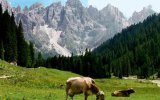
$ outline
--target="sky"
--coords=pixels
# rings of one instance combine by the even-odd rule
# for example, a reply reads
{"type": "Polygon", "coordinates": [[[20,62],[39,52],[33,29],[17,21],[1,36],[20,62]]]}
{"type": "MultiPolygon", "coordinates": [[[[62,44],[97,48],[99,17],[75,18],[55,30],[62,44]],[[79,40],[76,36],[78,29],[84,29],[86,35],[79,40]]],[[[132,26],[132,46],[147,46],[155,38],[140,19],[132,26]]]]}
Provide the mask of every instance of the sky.
{"type": "MultiPolygon", "coordinates": [[[[91,5],[99,9],[99,10],[103,8],[108,4],[110,4],[116,7],[121,11],[123,12],[126,17],[130,17],[134,11],[139,11],[143,9],[143,7],[148,7],[146,6],[151,5],[153,10],[157,11],[155,12],[160,12],[160,0],[81,0],[82,3],[85,7],[89,7],[87,6],[91,5]]],[[[23,8],[25,5],[29,6],[36,2],[40,2],[46,6],[50,5],[51,3],[61,1],[63,5],[64,4],[66,4],[64,3],[68,0],[8,0],[11,4],[11,5],[15,7],[19,5],[21,5],[23,8]]]]}
{"type": "MultiPolygon", "coordinates": [[[[66,4],[64,3],[68,0],[7,0],[11,3],[12,6],[17,7],[19,5],[21,5],[23,7],[27,5],[28,6],[32,5],[34,3],[39,2],[45,5],[46,6],[47,6],[54,2],[59,2],[59,1],[63,4],[66,4]]],[[[84,6],[88,6],[88,0],[80,0],[84,6]]]]}
{"type": "Polygon", "coordinates": [[[160,0],[88,0],[88,4],[98,8],[99,9],[101,9],[108,4],[110,4],[118,8],[119,8],[119,10],[123,12],[125,16],[130,17],[133,13],[135,11],[139,11],[143,9],[143,7],[147,7],[147,6],[151,5],[153,10],[157,12],[160,12],[160,0]]]}

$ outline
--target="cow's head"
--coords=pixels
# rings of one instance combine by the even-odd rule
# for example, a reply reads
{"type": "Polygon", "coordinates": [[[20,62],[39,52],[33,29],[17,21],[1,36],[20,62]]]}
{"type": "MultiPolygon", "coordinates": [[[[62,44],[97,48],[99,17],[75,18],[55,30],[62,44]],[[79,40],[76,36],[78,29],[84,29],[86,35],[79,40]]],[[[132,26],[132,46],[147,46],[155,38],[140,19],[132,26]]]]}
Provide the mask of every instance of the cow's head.
{"type": "Polygon", "coordinates": [[[131,93],[135,93],[136,92],[132,89],[134,88],[130,88],[129,90],[128,88],[128,93],[131,94],[131,93]]]}
{"type": "Polygon", "coordinates": [[[105,95],[103,91],[99,91],[96,96],[96,100],[105,100],[105,95]]]}

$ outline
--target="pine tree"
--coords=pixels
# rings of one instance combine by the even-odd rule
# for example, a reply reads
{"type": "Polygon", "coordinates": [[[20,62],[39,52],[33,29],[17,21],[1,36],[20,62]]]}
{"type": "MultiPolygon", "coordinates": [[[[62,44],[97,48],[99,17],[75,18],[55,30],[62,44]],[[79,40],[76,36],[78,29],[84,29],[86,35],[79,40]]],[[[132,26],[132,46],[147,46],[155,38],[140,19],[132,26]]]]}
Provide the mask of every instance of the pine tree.
{"type": "Polygon", "coordinates": [[[0,40],[0,59],[4,60],[4,51],[3,42],[4,41],[0,40]]]}
{"type": "Polygon", "coordinates": [[[160,70],[158,70],[158,73],[157,78],[160,78],[160,70]]]}
{"type": "Polygon", "coordinates": [[[2,5],[0,3],[0,35],[1,33],[1,28],[2,20],[2,16],[3,10],[2,9],[2,5]]]}
{"type": "Polygon", "coordinates": [[[0,41],[2,39],[1,34],[2,28],[1,24],[2,26],[2,7],[0,3],[0,41]]]}
{"type": "Polygon", "coordinates": [[[11,42],[12,49],[12,53],[13,59],[15,61],[17,61],[17,55],[18,57],[17,50],[17,38],[16,29],[17,27],[15,21],[14,15],[12,12],[11,20],[10,24],[11,22],[11,35],[12,39],[11,37],[12,44],[11,42]]]}
{"type": "Polygon", "coordinates": [[[122,66],[120,61],[119,64],[118,71],[119,69],[118,74],[118,76],[121,80],[123,75],[122,70],[122,66]]]}
{"type": "Polygon", "coordinates": [[[34,51],[35,53],[34,49],[33,44],[31,41],[29,47],[30,51],[31,63],[31,67],[34,67],[35,59],[35,58],[34,55],[35,57],[34,51]]]}
{"type": "Polygon", "coordinates": [[[4,59],[4,52],[3,41],[2,38],[3,40],[2,33],[2,5],[0,3],[0,59],[4,59]]]}
{"type": "Polygon", "coordinates": [[[38,67],[43,66],[43,58],[41,52],[39,52],[38,55],[37,61],[36,64],[37,62],[36,66],[38,67]]]}
{"type": "Polygon", "coordinates": [[[25,42],[23,33],[22,22],[20,21],[17,31],[17,41],[18,47],[17,45],[18,49],[18,57],[17,61],[18,65],[23,66],[27,66],[27,61],[28,63],[27,59],[28,57],[27,53],[28,51],[26,42],[25,42]]]}
{"type": "Polygon", "coordinates": [[[2,16],[3,11],[2,6],[0,3],[0,16],[2,16]]]}
{"type": "Polygon", "coordinates": [[[26,50],[26,54],[25,54],[27,57],[26,62],[27,60],[26,67],[31,68],[32,66],[32,62],[30,49],[30,44],[29,46],[27,42],[25,42],[26,50]]]}
{"type": "Polygon", "coordinates": [[[2,33],[3,41],[2,39],[3,43],[4,49],[5,50],[4,55],[5,60],[9,62],[15,61],[13,54],[14,54],[12,49],[13,47],[12,43],[13,43],[12,39],[11,26],[12,28],[10,21],[11,23],[11,19],[9,14],[7,10],[6,10],[3,15],[2,18],[2,33]]]}

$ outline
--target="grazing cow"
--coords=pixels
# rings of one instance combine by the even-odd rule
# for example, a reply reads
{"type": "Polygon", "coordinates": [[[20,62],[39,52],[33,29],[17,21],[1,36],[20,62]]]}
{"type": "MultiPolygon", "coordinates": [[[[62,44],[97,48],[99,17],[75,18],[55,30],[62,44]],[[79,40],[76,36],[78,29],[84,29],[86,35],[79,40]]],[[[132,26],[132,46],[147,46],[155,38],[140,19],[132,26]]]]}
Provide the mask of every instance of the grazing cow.
{"type": "Polygon", "coordinates": [[[95,81],[91,78],[87,77],[75,77],[73,78],[69,78],[66,83],[66,100],[68,99],[68,95],[70,96],[72,100],[73,100],[73,97],[74,95],[84,93],[85,99],[86,100],[87,100],[88,96],[91,95],[96,95],[96,100],[104,100],[104,92],[99,90],[99,88],[95,85],[95,81]]]}
{"type": "Polygon", "coordinates": [[[131,93],[132,93],[136,92],[131,88],[132,89],[122,90],[116,91],[111,94],[112,96],[121,97],[129,97],[131,93]]]}

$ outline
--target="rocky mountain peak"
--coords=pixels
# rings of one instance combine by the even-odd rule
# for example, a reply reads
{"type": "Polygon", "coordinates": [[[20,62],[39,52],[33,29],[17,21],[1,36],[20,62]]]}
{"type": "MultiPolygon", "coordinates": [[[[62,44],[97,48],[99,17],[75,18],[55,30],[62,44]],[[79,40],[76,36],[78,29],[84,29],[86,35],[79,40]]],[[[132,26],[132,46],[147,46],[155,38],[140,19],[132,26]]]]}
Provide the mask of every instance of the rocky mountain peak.
{"type": "MultiPolygon", "coordinates": [[[[27,5],[22,11],[20,6],[16,8],[15,13],[16,22],[22,21],[24,30],[24,36],[27,41],[32,41],[35,45],[36,49],[40,51],[46,56],[52,56],[56,54],[64,55],[69,56],[73,53],[76,54],[80,54],[85,51],[86,47],[92,49],[98,46],[102,43],[108,39],[112,37],[130,24],[129,22],[132,21],[132,23],[137,23],[135,22],[141,21],[148,16],[153,13],[153,11],[150,6],[144,8],[142,11],[134,13],[131,20],[128,21],[124,16],[122,12],[117,8],[111,5],[112,4],[107,5],[104,9],[100,10],[91,6],[88,8],[83,7],[82,3],[78,0],[68,0],[65,6],[61,5],[61,3],[60,2],[51,4],[50,6],[45,7],[44,8],[42,4],[38,3],[33,4],[32,6],[28,8],[27,5]]],[[[6,0],[0,0],[2,3],[3,8],[7,8],[9,5],[6,0]]]]}
{"type": "Polygon", "coordinates": [[[36,9],[37,8],[43,8],[43,5],[42,4],[37,2],[38,3],[33,3],[35,4],[31,5],[29,9],[32,10],[36,9]]]}
{"type": "Polygon", "coordinates": [[[22,9],[21,10],[21,6],[18,5],[15,9],[14,7],[14,12],[19,13],[20,13],[22,9]]]}
{"type": "Polygon", "coordinates": [[[29,10],[28,6],[25,6],[23,10],[24,13],[27,13],[29,10]]]}
{"type": "Polygon", "coordinates": [[[94,12],[98,13],[99,11],[99,10],[91,5],[90,5],[87,10],[88,10],[89,13],[93,13],[91,12],[95,13],[94,12]]]}
{"type": "Polygon", "coordinates": [[[141,11],[145,11],[152,10],[152,5],[148,5],[147,7],[143,7],[143,10],[141,11]]]}
{"type": "Polygon", "coordinates": [[[111,38],[114,34],[112,33],[116,33],[121,31],[123,27],[124,28],[128,26],[128,22],[127,19],[126,19],[121,11],[119,11],[119,9],[115,7],[110,4],[107,5],[107,6],[100,11],[100,16],[99,20],[100,18],[99,22],[106,27],[106,28],[111,31],[109,31],[111,35],[110,34],[111,38]]]}
{"type": "Polygon", "coordinates": [[[52,3],[49,7],[57,7],[62,6],[61,2],[54,2],[56,3],[52,3]]]}
{"type": "Polygon", "coordinates": [[[149,6],[142,8],[144,9],[139,12],[140,13],[145,15],[146,13],[146,16],[151,14],[156,12],[154,11],[153,10],[151,5],[147,5],[149,6]]]}
{"type": "Polygon", "coordinates": [[[88,13],[92,19],[97,20],[95,19],[99,18],[100,14],[99,16],[99,10],[91,5],[90,5],[88,9],[87,10],[88,13]]]}
{"type": "Polygon", "coordinates": [[[109,4],[100,11],[112,11],[116,9],[119,9],[115,7],[110,4],[109,4]]]}
{"type": "Polygon", "coordinates": [[[109,4],[104,8],[105,10],[105,8],[109,10],[116,9],[116,7],[115,7],[110,4],[109,4]]]}
{"type": "Polygon", "coordinates": [[[143,8],[141,11],[137,12],[135,11],[132,16],[133,17],[129,18],[129,23],[132,24],[138,24],[136,23],[141,22],[149,16],[157,12],[153,11],[152,6],[150,5],[148,6],[143,8]]]}
{"type": "Polygon", "coordinates": [[[66,5],[67,6],[69,6],[75,8],[79,8],[83,6],[81,2],[79,1],[81,0],[67,0],[66,5]]]}
{"type": "MultiPolygon", "coordinates": [[[[106,7],[101,10],[101,13],[107,14],[105,13],[110,14],[112,14],[113,17],[118,16],[116,15],[123,17],[124,17],[123,13],[121,11],[120,12],[118,8],[113,6],[110,4],[109,3],[106,7]]],[[[106,16],[107,16],[107,15],[106,14],[106,16]]]]}
{"type": "Polygon", "coordinates": [[[87,8],[90,9],[94,9],[99,10],[97,8],[91,5],[87,8]]]}

